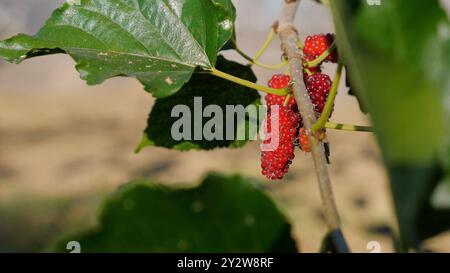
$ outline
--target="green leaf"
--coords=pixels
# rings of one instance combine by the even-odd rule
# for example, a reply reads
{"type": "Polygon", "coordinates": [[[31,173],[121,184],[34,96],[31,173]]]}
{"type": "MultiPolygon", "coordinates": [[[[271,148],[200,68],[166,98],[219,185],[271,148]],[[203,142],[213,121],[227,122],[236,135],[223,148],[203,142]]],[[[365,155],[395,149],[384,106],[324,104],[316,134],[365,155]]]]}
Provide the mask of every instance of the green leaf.
{"type": "Polygon", "coordinates": [[[0,56],[8,61],[19,63],[25,59],[37,56],[59,53],[68,53],[77,63],[76,68],[88,84],[98,84],[109,78],[117,76],[126,76],[135,77],[144,84],[146,90],[158,97],[168,96],[179,90],[190,78],[197,66],[208,70],[215,65],[217,53],[233,35],[235,16],[235,10],[230,0],[108,0],[81,0],[79,5],[67,3],[58,8],[35,36],[29,36],[21,34],[0,43],[0,56]]]}
{"type": "Polygon", "coordinates": [[[391,184],[403,243],[405,248],[418,246],[421,240],[443,230],[443,226],[431,232],[422,232],[425,226],[431,230],[431,224],[440,221],[429,217],[439,211],[430,205],[430,195],[443,176],[442,171],[450,167],[446,147],[449,142],[450,109],[448,102],[450,91],[450,79],[448,75],[450,68],[450,23],[445,13],[441,8],[438,1],[413,1],[401,0],[383,1],[382,5],[376,6],[368,5],[366,1],[354,0],[329,1],[333,10],[340,53],[349,69],[352,84],[354,84],[360,98],[371,115],[384,156],[390,172],[391,184]]]}
{"type": "MultiPolygon", "coordinates": [[[[183,151],[195,149],[199,149],[208,150],[221,147],[241,147],[246,144],[250,136],[248,128],[251,121],[256,127],[259,121],[250,120],[248,116],[243,120],[238,123],[237,115],[234,115],[234,130],[233,139],[227,140],[226,135],[227,131],[226,124],[226,112],[227,106],[233,106],[242,105],[244,108],[250,105],[254,106],[258,106],[260,102],[260,96],[257,91],[244,87],[220,78],[207,74],[194,74],[189,83],[184,86],[177,94],[167,98],[157,99],[149,116],[148,122],[148,126],[145,131],[143,139],[137,150],[137,152],[148,146],[154,146],[180,150],[183,151]],[[195,122],[195,117],[198,112],[202,113],[205,107],[211,105],[215,105],[219,106],[222,113],[221,124],[214,130],[219,130],[223,132],[223,140],[206,140],[202,134],[202,140],[195,140],[195,125],[200,124],[195,122]],[[191,124],[181,129],[190,131],[189,139],[175,140],[172,135],[172,126],[181,118],[178,116],[172,117],[173,108],[180,105],[187,105],[191,117],[187,117],[191,124]],[[237,135],[239,128],[245,128],[247,132],[244,140],[238,140],[237,135]],[[194,107],[196,106],[194,98],[201,99],[203,107],[199,109],[194,107]]],[[[222,71],[229,73],[250,81],[255,82],[256,78],[253,73],[250,67],[229,61],[220,56],[218,57],[217,68],[222,71]]],[[[205,127],[211,117],[202,117],[202,123],[205,127]]],[[[203,127],[197,127],[201,132],[203,127]]]]}
{"type": "Polygon", "coordinates": [[[450,27],[445,13],[441,9],[437,1],[421,1],[414,3],[404,0],[388,1],[379,6],[370,6],[364,1],[351,0],[332,3],[336,11],[336,24],[339,36],[338,41],[345,62],[350,66],[352,82],[359,88],[365,88],[358,94],[369,109],[378,131],[381,143],[389,160],[393,162],[425,162],[434,158],[446,137],[448,124],[446,120],[448,117],[447,110],[442,103],[450,88],[448,73],[450,69],[450,39],[443,34],[450,27]],[[405,137],[404,132],[414,132],[405,137]]]}
{"type": "Polygon", "coordinates": [[[247,180],[240,176],[227,177],[219,175],[209,175],[198,188],[174,189],[146,181],[136,181],[124,186],[106,202],[102,211],[98,226],[87,232],[68,237],[57,244],[55,250],[59,252],[67,252],[66,245],[68,241],[78,241],[81,246],[81,252],[296,252],[295,242],[290,235],[291,228],[285,217],[277,208],[271,199],[247,180]]]}

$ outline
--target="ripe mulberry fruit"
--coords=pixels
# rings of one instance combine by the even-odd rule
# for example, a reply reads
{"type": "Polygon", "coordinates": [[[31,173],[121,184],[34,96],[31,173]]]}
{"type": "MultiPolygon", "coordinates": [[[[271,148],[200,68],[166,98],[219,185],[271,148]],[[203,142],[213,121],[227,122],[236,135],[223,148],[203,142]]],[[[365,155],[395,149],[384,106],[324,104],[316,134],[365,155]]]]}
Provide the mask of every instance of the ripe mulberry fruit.
{"type": "MultiPolygon", "coordinates": [[[[281,107],[282,106],[283,106],[287,98],[287,95],[283,96],[279,96],[271,94],[269,94],[265,96],[267,106],[270,110],[270,107],[277,105],[281,107]]],[[[289,100],[286,105],[286,107],[293,110],[294,111],[298,109],[297,106],[295,99],[293,96],[290,96],[289,100]]]]}
{"type": "Polygon", "coordinates": [[[281,74],[275,74],[277,75],[273,75],[271,79],[268,83],[268,86],[275,89],[283,89],[289,86],[290,82],[291,79],[289,75],[281,74]]]}
{"type": "MultiPolygon", "coordinates": [[[[289,75],[281,74],[275,74],[268,83],[268,86],[275,89],[283,89],[289,86],[290,82],[291,79],[289,75]]],[[[283,96],[273,95],[274,94],[269,94],[265,96],[267,106],[270,110],[270,107],[275,105],[282,106],[283,106],[287,98],[287,95],[283,96]]],[[[297,108],[296,102],[294,97],[292,95],[286,105],[286,107],[287,107],[295,111],[297,108]]]]}
{"type": "MultiPolygon", "coordinates": [[[[310,57],[316,58],[329,49],[335,40],[335,34],[318,34],[320,35],[309,36],[306,38],[305,45],[303,50],[304,54],[310,57]]],[[[338,54],[335,48],[325,60],[336,63],[338,60],[338,54]]]]}
{"type": "MultiPolygon", "coordinates": [[[[294,157],[295,144],[298,137],[298,130],[300,127],[301,122],[296,103],[294,97],[291,97],[288,101],[286,106],[283,106],[288,96],[279,96],[271,94],[267,94],[266,99],[268,110],[265,129],[266,140],[265,138],[264,145],[272,144],[271,142],[274,136],[271,136],[273,127],[272,120],[273,119],[278,121],[278,145],[272,150],[266,151],[262,151],[261,156],[261,160],[262,174],[269,179],[282,179],[288,171],[294,157]],[[271,107],[279,105],[278,112],[272,112],[271,107]]],[[[270,88],[281,89],[288,87],[291,79],[289,75],[277,74],[272,77],[268,84],[270,88]]]]}
{"type": "MultiPolygon", "coordinates": [[[[298,112],[286,107],[280,107],[279,109],[278,116],[274,117],[274,118],[278,119],[279,126],[278,137],[278,144],[275,150],[263,151],[262,150],[261,159],[262,174],[269,179],[282,179],[288,171],[294,157],[295,143],[298,135],[299,121],[299,117],[298,112]]],[[[265,130],[266,136],[269,136],[272,131],[272,115],[276,115],[269,110],[267,117],[265,130]]],[[[272,139],[268,137],[264,142],[264,144],[270,144],[272,139]]]]}
{"type": "Polygon", "coordinates": [[[316,112],[319,116],[323,112],[328,96],[332,86],[332,82],[329,76],[321,73],[318,73],[308,77],[306,84],[307,90],[313,104],[316,112]]]}

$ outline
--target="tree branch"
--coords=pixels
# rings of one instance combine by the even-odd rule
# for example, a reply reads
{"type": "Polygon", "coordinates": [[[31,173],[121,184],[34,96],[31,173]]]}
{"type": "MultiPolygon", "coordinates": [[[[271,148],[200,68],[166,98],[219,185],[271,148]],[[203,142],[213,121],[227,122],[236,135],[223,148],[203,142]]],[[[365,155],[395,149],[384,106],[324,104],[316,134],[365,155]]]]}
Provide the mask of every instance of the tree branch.
{"type": "MultiPolygon", "coordinates": [[[[305,128],[307,132],[311,132],[312,125],[316,122],[316,115],[312,104],[306,89],[303,79],[303,66],[301,53],[298,49],[297,45],[299,40],[297,31],[293,24],[301,0],[284,0],[285,4],[278,23],[278,31],[281,41],[281,46],[288,59],[293,83],[293,91],[303,122],[305,128]]],[[[317,177],[322,200],[325,219],[330,232],[338,231],[341,235],[340,228],[340,221],[332,190],[331,182],[328,171],[327,162],[324,149],[323,144],[310,134],[309,138],[312,145],[312,155],[315,166],[315,170],[317,177]]],[[[348,252],[347,245],[343,237],[336,241],[338,252],[348,252]]]]}

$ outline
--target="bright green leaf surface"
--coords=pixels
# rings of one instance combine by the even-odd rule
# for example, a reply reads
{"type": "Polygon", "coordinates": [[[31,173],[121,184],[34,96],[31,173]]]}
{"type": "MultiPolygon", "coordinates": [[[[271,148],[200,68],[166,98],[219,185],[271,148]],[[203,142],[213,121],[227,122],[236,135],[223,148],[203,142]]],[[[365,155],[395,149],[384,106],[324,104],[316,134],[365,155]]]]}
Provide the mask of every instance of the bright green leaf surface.
{"type": "MultiPolygon", "coordinates": [[[[194,74],[190,81],[176,94],[167,98],[157,99],[149,116],[148,123],[142,142],[138,148],[140,150],[147,146],[154,146],[180,150],[184,151],[194,149],[201,149],[208,150],[220,147],[240,147],[244,145],[249,138],[249,133],[247,129],[246,139],[238,140],[236,137],[232,140],[226,140],[226,113],[227,105],[230,106],[242,105],[244,107],[251,105],[258,106],[260,101],[260,96],[257,91],[247,88],[217,77],[207,74],[194,74]],[[195,126],[200,123],[195,123],[195,116],[198,111],[203,112],[204,108],[210,105],[218,105],[223,113],[222,126],[216,129],[223,131],[224,139],[211,141],[205,139],[203,134],[201,140],[194,140],[195,126]],[[172,111],[176,105],[187,105],[191,114],[191,127],[182,129],[191,131],[190,140],[174,140],[171,133],[172,126],[181,117],[171,117],[172,111]],[[198,109],[194,109],[194,97],[201,98],[202,102],[202,108],[198,109]]],[[[218,69],[250,81],[257,81],[250,67],[229,61],[219,56],[217,64],[218,69]]],[[[237,115],[235,115],[234,134],[235,137],[238,131],[239,126],[244,126],[248,129],[249,122],[253,122],[257,125],[257,120],[249,120],[248,117],[238,125],[237,120],[237,115]]],[[[211,118],[212,117],[205,117],[201,119],[204,127],[211,118]]],[[[200,126],[200,132],[204,128],[200,126]]]]}
{"type": "Polygon", "coordinates": [[[60,252],[67,252],[66,245],[68,241],[78,241],[81,245],[81,252],[296,252],[295,242],[290,235],[291,228],[285,217],[276,207],[270,198],[242,177],[238,176],[226,177],[218,175],[209,175],[199,187],[186,189],[174,189],[144,181],[137,181],[124,186],[106,202],[101,214],[98,227],[86,233],[68,237],[60,242],[55,249],[60,252]]]}
{"type": "Polygon", "coordinates": [[[117,76],[126,76],[135,77],[143,83],[146,89],[159,97],[169,96],[181,88],[190,78],[196,67],[210,68],[215,65],[217,53],[232,36],[235,17],[235,10],[230,0],[108,0],[81,0],[79,5],[66,3],[56,11],[36,35],[30,36],[21,34],[5,41],[0,42],[0,56],[9,61],[18,63],[30,57],[64,52],[71,55],[77,63],[77,69],[88,84],[98,84],[109,78],[117,76]]]}

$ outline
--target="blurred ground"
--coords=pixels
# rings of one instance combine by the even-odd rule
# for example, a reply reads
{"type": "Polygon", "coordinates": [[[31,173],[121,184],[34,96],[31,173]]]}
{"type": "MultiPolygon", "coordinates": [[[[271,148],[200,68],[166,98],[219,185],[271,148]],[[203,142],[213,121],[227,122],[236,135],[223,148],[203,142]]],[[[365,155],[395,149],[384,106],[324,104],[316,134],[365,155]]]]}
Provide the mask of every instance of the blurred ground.
{"type": "MultiPolygon", "coordinates": [[[[19,66],[0,63],[0,251],[38,251],[62,234],[94,224],[100,201],[124,182],[143,177],[170,184],[197,181],[207,172],[240,173],[260,179],[258,142],[241,149],[182,153],[156,148],[145,150],[137,156],[133,151],[146,124],[146,119],[154,100],[134,79],[113,79],[100,86],[87,87],[73,68],[73,61],[62,55],[30,60],[19,66]]],[[[384,252],[393,251],[391,232],[395,226],[386,176],[374,138],[371,134],[329,131],[332,153],[332,163],[330,170],[343,223],[344,232],[353,251],[367,252],[366,246],[369,241],[379,241],[384,252]]],[[[320,198],[316,184],[313,168],[308,156],[298,152],[290,174],[283,182],[265,183],[267,191],[278,203],[294,224],[294,234],[298,238],[303,251],[314,252],[319,249],[320,241],[326,230],[321,211],[320,198]]],[[[279,4],[269,0],[236,0],[239,12],[238,41],[243,50],[252,54],[264,39],[273,20],[279,11],[279,4]]],[[[33,32],[61,1],[39,1],[42,5],[33,5],[34,1],[18,0],[13,1],[1,0],[0,14],[15,14],[7,19],[0,20],[0,40],[18,31],[33,32]]],[[[302,35],[319,32],[332,32],[332,23],[327,9],[309,1],[304,1],[298,21],[302,35]]],[[[342,86],[333,120],[347,123],[368,124],[367,117],[360,113],[356,100],[346,95],[346,90],[342,86]]],[[[427,248],[433,251],[450,251],[449,236],[441,236],[429,242],[427,248]]],[[[267,63],[279,62],[279,43],[275,42],[263,59],[267,63]]],[[[267,81],[270,74],[256,68],[261,85],[267,81]]],[[[243,61],[233,54],[226,54],[232,59],[243,61]]],[[[329,66],[327,71],[331,73],[335,67],[329,66]]]]}

